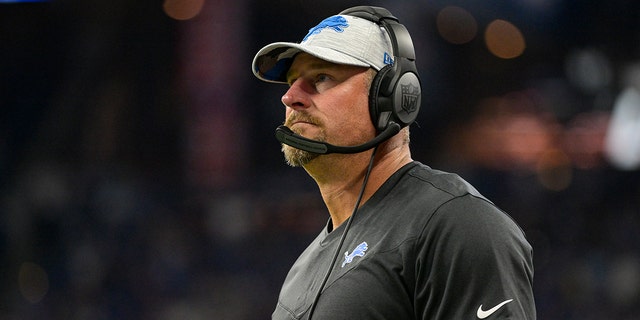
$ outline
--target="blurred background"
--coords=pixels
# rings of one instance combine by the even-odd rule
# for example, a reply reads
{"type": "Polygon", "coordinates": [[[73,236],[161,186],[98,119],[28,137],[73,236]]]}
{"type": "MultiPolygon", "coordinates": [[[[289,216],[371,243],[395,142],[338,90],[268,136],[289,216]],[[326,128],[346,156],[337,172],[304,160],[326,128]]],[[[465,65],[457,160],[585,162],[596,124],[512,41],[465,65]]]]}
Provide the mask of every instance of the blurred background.
{"type": "Polygon", "coordinates": [[[424,92],[421,114],[411,130],[413,158],[438,169],[457,172],[517,220],[534,246],[536,299],[539,319],[640,319],[640,5],[636,0],[412,0],[363,1],[245,0],[141,0],[20,2],[1,0],[0,17],[0,319],[269,319],[288,268],[329,217],[314,183],[303,170],[286,167],[273,133],[285,116],[279,100],[286,87],[262,83],[253,77],[249,66],[256,50],[273,41],[299,41],[317,22],[350,6],[363,4],[387,6],[408,28],[415,44],[424,92]]]}

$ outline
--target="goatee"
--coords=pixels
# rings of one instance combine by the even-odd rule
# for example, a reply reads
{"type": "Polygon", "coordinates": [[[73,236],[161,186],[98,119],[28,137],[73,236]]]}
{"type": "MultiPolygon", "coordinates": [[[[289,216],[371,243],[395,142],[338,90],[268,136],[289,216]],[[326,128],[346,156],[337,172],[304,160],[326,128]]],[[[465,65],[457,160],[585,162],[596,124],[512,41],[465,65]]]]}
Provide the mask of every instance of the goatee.
{"type": "Polygon", "coordinates": [[[301,167],[308,163],[312,160],[319,156],[321,154],[306,151],[302,150],[283,144],[282,145],[282,151],[287,164],[292,167],[301,167]]]}
{"type": "MultiPolygon", "coordinates": [[[[305,165],[320,155],[321,154],[306,151],[292,147],[283,143],[281,150],[283,153],[287,164],[292,167],[301,167],[305,165]]],[[[317,120],[305,114],[301,113],[294,113],[285,121],[285,125],[289,127],[295,122],[302,121],[317,125],[319,124],[317,120]]],[[[317,137],[311,138],[317,141],[326,142],[326,137],[323,131],[317,137]]],[[[294,130],[295,134],[301,134],[299,133],[294,130]]]]}

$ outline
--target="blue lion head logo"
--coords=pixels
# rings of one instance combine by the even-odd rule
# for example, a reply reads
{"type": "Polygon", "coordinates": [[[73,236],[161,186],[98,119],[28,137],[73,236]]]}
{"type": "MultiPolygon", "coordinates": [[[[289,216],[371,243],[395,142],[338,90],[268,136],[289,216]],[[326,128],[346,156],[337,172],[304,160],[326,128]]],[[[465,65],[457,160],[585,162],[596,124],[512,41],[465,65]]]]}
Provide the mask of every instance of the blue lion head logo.
{"type": "Polygon", "coordinates": [[[347,250],[344,255],[345,255],[345,259],[342,264],[341,267],[343,267],[347,264],[351,263],[355,257],[363,257],[368,248],[368,244],[365,242],[363,242],[357,246],[350,255],[347,250]]]}
{"type": "Polygon", "coordinates": [[[312,35],[320,33],[324,28],[329,28],[337,32],[343,32],[345,28],[350,27],[347,21],[344,17],[340,16],[333,16],[328,18],[327,18],[321,22],[316,26],[310,29],[308,34],[303,38],[302,42],[306,41],[312,35]]]}

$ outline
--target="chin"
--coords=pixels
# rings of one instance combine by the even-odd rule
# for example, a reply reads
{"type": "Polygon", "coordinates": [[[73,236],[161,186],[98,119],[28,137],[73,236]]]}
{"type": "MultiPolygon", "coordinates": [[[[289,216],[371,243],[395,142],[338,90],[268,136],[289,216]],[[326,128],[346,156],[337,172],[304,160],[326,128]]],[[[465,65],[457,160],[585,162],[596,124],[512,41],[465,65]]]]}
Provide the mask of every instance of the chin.
{"type": "Polygon", "coordinates": [[[302,167],[311,161],[319,156],[320,154],[310,152],[302,150],[283,144],[282,148],[282,152],[284,153],[285,160],[287,164],[293,167],[302,167]]]}

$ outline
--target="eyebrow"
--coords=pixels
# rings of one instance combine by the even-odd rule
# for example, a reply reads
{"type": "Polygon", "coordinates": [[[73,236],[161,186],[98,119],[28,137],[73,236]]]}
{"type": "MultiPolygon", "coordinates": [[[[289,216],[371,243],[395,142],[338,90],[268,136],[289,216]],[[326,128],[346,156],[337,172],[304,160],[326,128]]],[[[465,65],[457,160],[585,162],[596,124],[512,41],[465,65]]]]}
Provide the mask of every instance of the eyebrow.
{"type": "MultiPolygon", "coordinates": [[[[315,61],[308,65],[303,69],[308,70],[314,70],[331,69],[335,69],[338,65],[334,63],[322,60],[318,60],[320,61],[315,61]]],[[[292,69],[291,68],[287,71],[285,80],[289,83],[290,79],[297,73],[291,71],[292,69]]]]}

